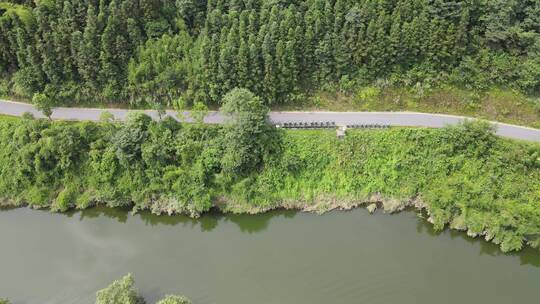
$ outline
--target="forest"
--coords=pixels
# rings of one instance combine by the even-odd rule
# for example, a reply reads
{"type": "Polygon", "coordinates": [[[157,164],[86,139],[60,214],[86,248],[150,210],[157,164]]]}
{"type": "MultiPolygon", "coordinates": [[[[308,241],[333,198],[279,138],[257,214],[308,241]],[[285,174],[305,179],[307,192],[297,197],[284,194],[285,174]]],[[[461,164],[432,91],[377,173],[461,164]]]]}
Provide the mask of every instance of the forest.
{"type": "Polygon", "coordinates": [[[37,93],[43,94],[58,104],[68,105],[89,104],[123,104],[134,107],[162,106],[171,107],[188,107],[199,101],[207,105],[218,105],[225,94],[235,87],[246,88],[262,98],[265,104],[271,106],[300,104],[316,91],[353,93],[366,86],[410,88],[421,91],[443,85],[452,85],[480,92],[494,86],[502,87],[537,97],[540,89],[540,3],[536,0],[474,0],[454,1],[432,0],[72,0],[1,0],[0,8],[0,95],[30,99],[37,93]]]}

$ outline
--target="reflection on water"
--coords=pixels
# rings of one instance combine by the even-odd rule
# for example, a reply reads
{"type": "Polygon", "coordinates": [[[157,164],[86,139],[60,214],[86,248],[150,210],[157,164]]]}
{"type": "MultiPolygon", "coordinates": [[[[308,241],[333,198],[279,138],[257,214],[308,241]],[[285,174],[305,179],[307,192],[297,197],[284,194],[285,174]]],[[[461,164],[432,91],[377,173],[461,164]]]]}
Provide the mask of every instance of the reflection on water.
{"type": "MultiPolygon", "coordinates": [[[[424,216],[418,216],[416,227],[416,231],[422,234],[426,234],[433,237],[440,237],[442,234],[449,235],[451,240],[460,239],[472,244],[479,245],[479,255],[481,256],[485,255],[492,256],[518,256],[522,265],[531,265],[536,267],[540,267],[540,252],[536,249],[526,246],[521,251],[505,253],[500,250],[499,245],[492,242],[485,241],[484,237],[478,237],[474,238],[469,236],[463,231],[452,230],[447,227],[442,231],[436,231],[433,225],[426,220],[424,216]]],[[[410,213],[415,211],[406,211],[410,213]]]]}
{"type": "Polygon", "coordinates": [[[179,293],[187,295],[197,304],[260,304],[291,303],[300,304],[401,303],[405,304],[506,303],[514,299],[534,303],[537,283],[540,279],[540,252],[530,248],[511,254],[503,254],[496,245],[479,238],[470,238],[463,232],[445,230],[438,232],[425,220],[411,210],[392,215],[383,215],[380,210],[371,216],[364,208],[347,212],[335,211],[321,216],[291,211],[279,210],[257,215],[224,215],[214,210],[196,219],[185,216],[159,216],[146,212],[132,213],[126,209],[95,208],[59,214],[23,208],[0,210],[0,295],[28,304],[64,304],[93,303],[96,291],[128,272],[133,272],[138,287],[150,303],[166,294],[179,293]],[[484,292],[505,285],[504,294],[484,292]]]}
{"type": "MultiPolygon", "coordinates": [[[[217,228],[220,223],[234,223],[239,227],[241,232],[251,234],[261,232],[267,229],[269,224],[273,218],[280,218],[292,219],[300,212],[292,210],[275,210],[256,215],[242,214],[224,214],[214,209],[198,218],[193,218],[183,215],[157,215],[147,211],[142,211],[132,215],[129,208],[109,208],[102,206],[87,209],[80,211],[70,211],[65,214],[69,217],[78,216],[81,221],[87,218],[96,218],[102,216],[110,218],[122,223],[126,222],[129,216],[138,217],[147,225],[152,226],[160,225],[189,227],[192,228],[199,228],[201,232],[210,232],[217,228]]],[[[536,267],[540,267],[540,251],[526,246],[523,250],[517,252],[503,253],[495,243],[485,241],[482,237],[473,238],[468,236],[465,232],[453,230],[447,228],[442,231],[436,231],[431,223],[427,222],[425,214],[418,214],[416,225],[416,230],[418,233],[428,235],[432,237],[439,237],[443,234],[447,235],[452,239],[460,239],[466,241],[467,243],[479,245],[479,255],[500,256],[502,255],[519,257],[522,265],[531,265],[536,267]]],[[[412,213],[418,213],[413,209],[410,208],[403,212],[412,213]]],[[[335,211],[332,213],[341,213],[344,211],[335,211]]],[[[384,213],[379,210],[377,214],[384,213]]],[[[397,216],[395,214],[384,216],[397,216]]]]}
{"type": "MultiPolygon", "coordinates": [[[[72,210],[62,214],[70,218],[78,217],[80,221],[102,217],[113,219],[119,223],[126,223],[129,217],[138,218],[147,226],[157,226],[161,225],[197,228],[202,232],[211,232],[217,228],[220,223],[233,223],[240,228],[240,232],[251,234],[261,232],[267,229],[272,219],[276,218],[293,219],[301,212],[290,210],[285,210],[279,209],[256,215],[242,214],[224,214],[214,209],[198,218],[193,218],[183,215],[157,215],[147,211],[141,211],[133,215],[130,208],[110,208],[103,206],[98,206],[83,210],[72,210]]],[[[481,237],[472,238],[462,231],[451,230],[448,227],[442,231],[436,231],[431,223],[427,222],[425,214],[420,214],[410,208],[403,212],[417,214],[416,227],[416,232],[425,235],[436,238],[446,235],[453,239],[460,239],[465,241],[470,244],[474,244],[479,246],[479,255],[498,256],[514,256],[519,257],[522,265],[531,265],[536,267],[540,267],[540,252],[536,249],[525,246],[523,250],[516,252],[505,253],[500,250],[499,246],[491,242],[486,241],[481,237]]],[[[385,214],[379,209],[374,216],[399,216],[399,214],[385,214]]],[[[2,208],[0,211],[8,211],[18,209],[16,208],[2,208]]],[[[344,211],[333,211],[334,214],[344,213],[344,211]]],[[[36,210],[36,212],[50,212],[46,210],[36,210]]],[[[308,215],[317,216],[312,214],[304,214],[308,215]]]]}
{"type": "Polygon", "coordinates": [[[217,210],[212,209],[211,211],[204,214],[198,218],[193,218],[183,215],[157,215],[147,211],[141,211],[135,214],[131,214],[130,208],[108,208],[104,206],[97,206],[97,207],[86,209],[81,211],[77,210],[73,210],[65,213],[67,217],[74,217],[78,216],[80,220],[102,217],[112,218],[122,224],[127,221],[129,216],[141,219],[146,225],[153,226],[161,225],[190,227],[193,228],[199,227],[201,232],[210,232],[214,230],[220,222],[225,223],[231,222],[235,224],[239,227],[241,232],[248,233],[255,233],[263,231],[267,228],[272,218],[281,217],[291,219],[295,217],[298,212],[291,210],[275,210],[256,215],[238,214],[229,214],[225,215],[217,210]]]}

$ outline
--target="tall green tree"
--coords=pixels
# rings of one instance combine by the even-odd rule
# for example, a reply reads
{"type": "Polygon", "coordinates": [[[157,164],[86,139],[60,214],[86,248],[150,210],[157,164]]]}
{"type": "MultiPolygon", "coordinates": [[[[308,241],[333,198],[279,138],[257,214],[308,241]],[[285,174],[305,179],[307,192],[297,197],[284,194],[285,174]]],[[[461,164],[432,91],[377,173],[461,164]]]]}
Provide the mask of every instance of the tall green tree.
{"type": "Polygon", "coordinates": [[[242,176],[250,171],[258,168],[262,162],[263,156],[268,149],[271,133],[266,120],[267,118],[268,109],[263,103],[261,99],[246,89],[237,89],[232,90],[224,96],[220,111],[229,117],[223,130],[223,134],[224,154],[222,158],[222,168],[225,175],[229,177],[242,176]]]}
{"type": "Polygon", "coordinates": [[[98,28],[98,21],[94,6],[90,5],[86,15],[86,21],[77,59],[78,71],[90,92],[96,90],[99,86],[99,81],[98,76],[101,69],[100,66],[100,54],[99,50],[100,42],[98,28]]]}

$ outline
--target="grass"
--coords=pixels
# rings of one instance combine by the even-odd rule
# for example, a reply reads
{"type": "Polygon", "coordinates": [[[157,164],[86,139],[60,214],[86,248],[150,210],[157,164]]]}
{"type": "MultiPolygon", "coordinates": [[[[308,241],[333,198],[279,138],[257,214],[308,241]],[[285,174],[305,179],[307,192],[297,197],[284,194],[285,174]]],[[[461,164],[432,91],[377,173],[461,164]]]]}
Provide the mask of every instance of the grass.
{"type": "Polygon", "coordinates": [[[19,118],[17,117],[8,115],[0,114],[0,121],[6,121],[6,122],[10,121],[14,122],[19,120],[19,118]]]}
{"type": "Polygon", "coordinates": [[[540,98],[526,96],[518,92],[497,88],[493,88],[481,94],[453,87],[444,87],[419,94],[410,90],[397,88],[390,88],[382,89],[377,95],[366,98],[362,98],[357,94],[318,92],[301,105],[288,105],[275,107],[276,110],[347,111],[407,111],[446,114],[460,115],[532,127],[540,129],[540,98]]]}

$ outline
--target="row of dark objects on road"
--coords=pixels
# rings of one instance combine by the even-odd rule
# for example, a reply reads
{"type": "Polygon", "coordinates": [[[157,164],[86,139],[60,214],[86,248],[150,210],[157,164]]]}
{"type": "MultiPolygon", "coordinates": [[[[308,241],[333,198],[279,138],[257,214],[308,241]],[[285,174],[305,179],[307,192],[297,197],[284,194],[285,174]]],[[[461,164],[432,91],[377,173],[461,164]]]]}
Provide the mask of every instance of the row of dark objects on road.
{"type": "Polygon", "coordinates": [[[356,129],[386,129],[391,127],[390,125],[386,124],[354,124],[350,125],[345,126],[349,129],[353,128],[356,129]]]}
{"type": "MultiPolygon", "coordinates": [[[[306,129],[315,128],[319,129],[324,128],[336,128],[336,123],[327,121],[325,122],[287,122],[276,124],[277,127],[283,128],[306,129]]],[[[346,125],[346,129],[383,129],[390,128],[390,125],[384,124],[352,124],[350,125],[346,125]]]]}
{"type": "Polygon", "coordinates": [[[327,122],[286,122],[278,124],[277,125],[278,127],[285,128],[297,128],[301,129],[308,128],[335,128],[336,126],[335,122],[331,122],[325,121],[327,122]]]}

